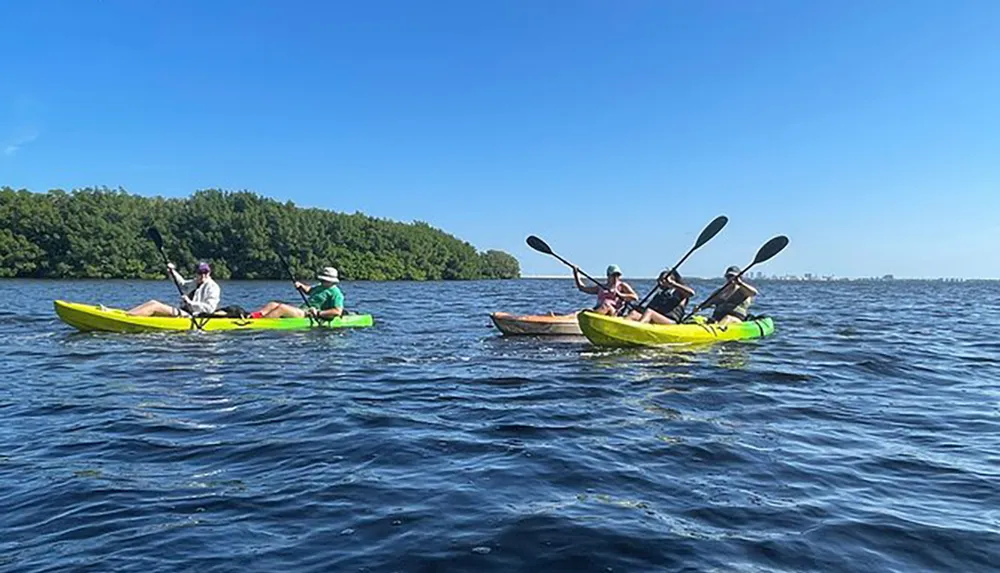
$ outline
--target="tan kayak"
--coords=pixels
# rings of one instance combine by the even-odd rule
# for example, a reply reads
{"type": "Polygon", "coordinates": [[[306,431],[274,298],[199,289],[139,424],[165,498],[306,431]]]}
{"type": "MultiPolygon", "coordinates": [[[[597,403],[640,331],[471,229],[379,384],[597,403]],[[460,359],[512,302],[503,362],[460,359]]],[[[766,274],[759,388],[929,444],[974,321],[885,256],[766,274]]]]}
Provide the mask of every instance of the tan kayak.
{"type": "Polygon", "coordinates": [[[494,312],[489,315],[495,326],[505,335],[549,335],[580,336],[582,332],[577,321],[576,313],[564,315],[515,315],[504,312],[494,312]]]}

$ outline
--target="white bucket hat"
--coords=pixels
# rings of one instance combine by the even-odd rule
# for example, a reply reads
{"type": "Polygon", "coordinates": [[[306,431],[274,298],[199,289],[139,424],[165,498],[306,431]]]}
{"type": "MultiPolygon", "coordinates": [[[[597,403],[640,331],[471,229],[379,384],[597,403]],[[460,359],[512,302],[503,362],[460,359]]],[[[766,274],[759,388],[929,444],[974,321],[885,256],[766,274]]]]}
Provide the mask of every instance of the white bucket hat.
{"type": "Polygon", "coordinates": [[[339,275],[337,269],[332,267],[325,267],[319,272],[317,276],[319,280],[324,281],[336,283],[339,282],[339,275]]]}

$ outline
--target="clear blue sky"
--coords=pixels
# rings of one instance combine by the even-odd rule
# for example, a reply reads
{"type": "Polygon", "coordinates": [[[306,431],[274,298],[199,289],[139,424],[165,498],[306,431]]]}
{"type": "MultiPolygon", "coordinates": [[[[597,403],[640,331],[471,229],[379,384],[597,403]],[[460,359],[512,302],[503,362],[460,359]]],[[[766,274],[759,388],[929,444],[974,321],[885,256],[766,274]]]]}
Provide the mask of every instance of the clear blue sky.
{"type": "Polygon", "coordinates": [[[718,213],[730,216],[730,226],[683,267],[689,275],[716,276],[729,264],[746,264],[761,243],[776,234],[789,234],[791,246],[760,270],[770,273],[861,275],[1000,277],[1000,2],[927,0],[595,1],[566,0],[297,2],[213,0],[63,2],[32,0],[0,6],[0,184],[37,190],[107,185],[146,195],[184,196],[199,188],[248,189],[303,205],[434,224],[484,249],[501,248],[519,257],[525,274],[560,274],[565,268],[525,247],[524,236],[537,233],[564,256],[597,273],[614,261],[629,275],[649,276],[681,256],[703,226],[718,213]]]}

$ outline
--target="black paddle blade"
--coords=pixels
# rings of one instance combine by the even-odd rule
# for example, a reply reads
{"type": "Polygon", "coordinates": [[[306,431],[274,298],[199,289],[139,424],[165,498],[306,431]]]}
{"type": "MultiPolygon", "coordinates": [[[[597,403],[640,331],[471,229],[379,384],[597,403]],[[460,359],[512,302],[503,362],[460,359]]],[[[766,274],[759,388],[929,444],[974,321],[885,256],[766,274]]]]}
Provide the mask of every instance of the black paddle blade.
{"type": "Polygon", "coordinates": [[[150,227],[147,231],[147,237],[151,239],[159,250],[163,248],[163,239],[159,231],[154,227],[150,227]]]}
{"type": "Polygon", "coordinates": [[[758,252],[753,262],[754,265],[764,262],[775,256],[785,248],[789,244],[789,239],[785,236],[781,235],[773,238],[763,245],[758,252]]]}
{"type": "Polygon", "coordinates": [[[527,244],[533,249],[540,252],[547,254],[553,254],[552,250],[543,240],[536,236],[532,235],[526,238],[527,244]]]}
{"type": "Polygon", "coordinates": [[[693,248],[696,249],[702,246],[717,235],[725,226],[728,222],[728,218],[725,216],[719,216],[712,221],[702,232],[699,236],[693,248]]]}

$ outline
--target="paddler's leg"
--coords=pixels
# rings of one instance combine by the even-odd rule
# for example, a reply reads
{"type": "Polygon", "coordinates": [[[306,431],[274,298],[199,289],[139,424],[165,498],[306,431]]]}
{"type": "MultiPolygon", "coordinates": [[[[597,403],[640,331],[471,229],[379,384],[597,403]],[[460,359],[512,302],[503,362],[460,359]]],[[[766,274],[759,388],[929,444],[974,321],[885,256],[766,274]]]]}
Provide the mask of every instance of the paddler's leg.
{"type": "Polygon", "coordinates": [[[608,303],[604,303],[595,309],[595,313],[606,315],[613,315],[617,314],[617,310],[612,304],[608,303]]]}
{"type": "Polygon", "coordinates": [[[724,325],[742,323],[743,321],[739,318],[735,316],[731,315],[726,315],[720,320],[715,324],[724,325]]]}
{"type": "Polygon", "coordinates": [[[666,325],[675,324],[675,322],[669,318],[652,309],[647,309],[643,314],[639,321],[642,323],[649,323],[659,325],[666,325]]]}
{"type": "Polygon", "coordinates": [[[280,303],[267,313],[263,314],[263,318],[300,318],[305,317],[305,311],[300,308],[286,304],[280,303]]]}
{"type": "Polygon", "coordinates": [[[150,300],[127,311],[127,314],[131,316],[175,316],[174,308],[170,306],[155,300],[150,300]]]}
{"type": "Polygon", "coordinates": [[[264,315],[272,311],[277,307],[283,303],[276,301],[270,301],[262,307],[254,312],[254,314],[260,313],[260,315],[264,315]]]}

